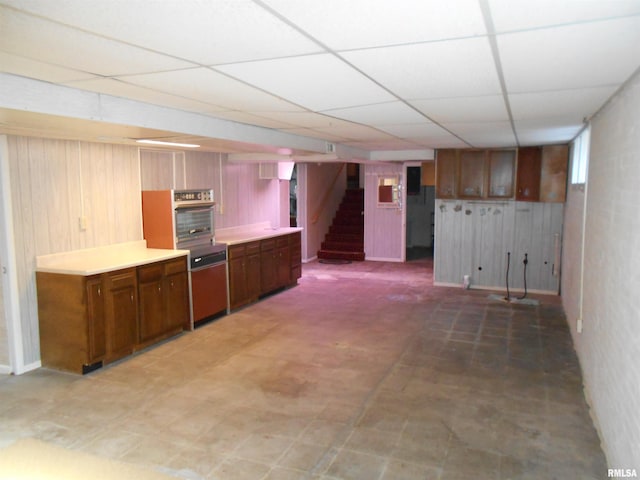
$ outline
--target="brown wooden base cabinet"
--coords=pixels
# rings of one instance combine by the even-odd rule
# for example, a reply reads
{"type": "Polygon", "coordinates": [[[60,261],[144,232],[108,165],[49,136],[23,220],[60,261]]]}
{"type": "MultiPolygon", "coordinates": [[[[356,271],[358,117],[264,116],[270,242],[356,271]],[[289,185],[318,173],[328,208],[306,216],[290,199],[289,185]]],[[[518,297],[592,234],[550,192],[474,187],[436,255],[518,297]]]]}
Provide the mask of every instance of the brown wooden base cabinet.
{"type": "Polygon", "coordinates": [[[250,242],[233,245],[228,248],[229,283],[230,293],[230,306],[232,310],[256,301],[262,296],[281,288],[296,284],[301,275],[301,234],[297,232],[292,234],[288,234],[250,242]]]}
{"type": "Polygon", "coordinates": [[[142,348],[179,332],[188,321],[189,311],[186,259],[182,258],[89,276],[42,272],[36,272],[42,366],[78,373],[87,373],[106,364],[125,357],[142,348]]]}

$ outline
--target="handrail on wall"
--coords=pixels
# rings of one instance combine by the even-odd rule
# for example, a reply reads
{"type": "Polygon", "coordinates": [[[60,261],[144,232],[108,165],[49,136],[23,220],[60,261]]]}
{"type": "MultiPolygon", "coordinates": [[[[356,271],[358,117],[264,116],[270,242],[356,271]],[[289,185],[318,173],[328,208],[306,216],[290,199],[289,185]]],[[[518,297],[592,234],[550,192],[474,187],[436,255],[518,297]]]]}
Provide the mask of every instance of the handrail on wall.
{"type": "Polygon", "coordinates": [[[347,163],[343,163],[341,167],[336,174],[333,179],[330,185],[327,189],[319,206],[316,210],[314,214],[311,218],[311,223],[313,224],[317,223],[320,215],[326,206],[329,199],[330,194],[332,191],[338,179],[346,164],[347,163]]]}

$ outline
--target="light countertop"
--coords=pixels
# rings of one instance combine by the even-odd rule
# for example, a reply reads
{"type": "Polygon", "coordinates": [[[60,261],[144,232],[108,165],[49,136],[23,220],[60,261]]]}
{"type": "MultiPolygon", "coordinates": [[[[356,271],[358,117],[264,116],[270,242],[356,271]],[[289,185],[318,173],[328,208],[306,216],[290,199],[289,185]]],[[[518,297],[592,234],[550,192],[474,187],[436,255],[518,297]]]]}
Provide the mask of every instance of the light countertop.
{"type": "Polygon", "coordinates": [[[36,257],[36,271],[43,272],[69,274],[87,276],[137,266],[189,255],[189,250],[177,250],[146,248],[146,241],[129,242],[100,247],[72,251],[36,257]]]}
{"type": "Polygon", "coordinates": [[[272,228],[268,222],[261,224],[254,224],[238,227],[234,227],[216,230],[215,239],[217,243],[224,243],[230,246],[236,244],[276,237],[302,231],[304,229],[297,227],[290,227],[272,228]]]}

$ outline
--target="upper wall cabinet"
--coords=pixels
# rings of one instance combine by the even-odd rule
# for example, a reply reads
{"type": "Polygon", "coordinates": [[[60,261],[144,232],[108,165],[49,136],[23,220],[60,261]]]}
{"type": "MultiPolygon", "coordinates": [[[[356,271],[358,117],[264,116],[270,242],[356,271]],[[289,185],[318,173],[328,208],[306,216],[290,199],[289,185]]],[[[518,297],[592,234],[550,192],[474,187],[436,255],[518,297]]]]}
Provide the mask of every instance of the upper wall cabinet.
{"type": "Polygon", "coordinates": [[[444,199],[514,199],[522,201],[565,202],[568,158],[568,145],[531,147],[516,149],[497,149],[485,150],[463,149],[446,149],[437,151],[436,162],[436,197],[444,199]]]}
{"type": "Polygon", "coordinates": [[[513,198],[516,150],[483,150],[465,149],[459,150],[447,149],[445,150],[438,150],[436,160],[436,190],[437,198],[461,198],[466,199],[507,198],[513,198]]]}
{"type": "Polygon", "coordinates": [[[458,174],[458,167],[457,150],[438,150],[436,157],[436,194],[437,198],[456,198],[457,192],[456,186],[458,174]]]}
{"type": "Polygon", "coordinates": [[[488,197],[493,198],[512,198],[514,194],[514,181],[516,150],[492,150],[488,152],[489,160],[489,188],[488,197]]]}
{"type": "Polygon", "coordinates": [[[518,161],[516,195],[516,200],[527,201],[537,201],[563,203],[566,198],[566,188],[568,164],[568,145],[552,145],[540,147],[528,147],[520,148],[518,154],[518,161]]]}

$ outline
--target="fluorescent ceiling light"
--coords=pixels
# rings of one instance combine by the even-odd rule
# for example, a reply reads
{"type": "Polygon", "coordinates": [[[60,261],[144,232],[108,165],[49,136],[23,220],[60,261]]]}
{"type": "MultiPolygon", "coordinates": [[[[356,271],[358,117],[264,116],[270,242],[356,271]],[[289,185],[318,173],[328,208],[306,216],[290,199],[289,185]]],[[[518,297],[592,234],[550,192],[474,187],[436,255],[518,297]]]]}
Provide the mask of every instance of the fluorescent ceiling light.
{"type": "Polygon", "coordinates": [[[145,139],[140,139],[135,141],[138,143],[157,145],[170,146],[178,147],[193,148],[197,148],[201,145],[193,144],[180,143],[161,141],[157,140],[145,139]]]}

